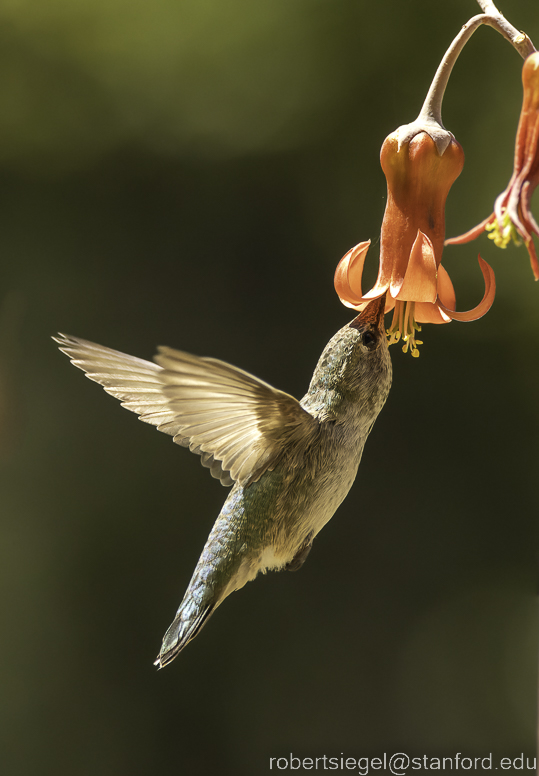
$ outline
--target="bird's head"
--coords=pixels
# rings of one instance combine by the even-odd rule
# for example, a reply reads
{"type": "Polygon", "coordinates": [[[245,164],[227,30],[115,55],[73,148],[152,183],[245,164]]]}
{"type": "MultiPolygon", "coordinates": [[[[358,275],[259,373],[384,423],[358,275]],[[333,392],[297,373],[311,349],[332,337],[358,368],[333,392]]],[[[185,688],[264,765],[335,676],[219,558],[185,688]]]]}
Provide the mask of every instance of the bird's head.
{"type": "Polygon", "coordinates": [[[336,333],[324,350],[314,373],[309,390],[309,404],[320,405],[339,413],[339,408],[344,409],[344,405],[358,405],[374,420],[385,402],[391,385],[392,369],[384,323],[385,295],[370,302],[356,318],[336,333]]]}

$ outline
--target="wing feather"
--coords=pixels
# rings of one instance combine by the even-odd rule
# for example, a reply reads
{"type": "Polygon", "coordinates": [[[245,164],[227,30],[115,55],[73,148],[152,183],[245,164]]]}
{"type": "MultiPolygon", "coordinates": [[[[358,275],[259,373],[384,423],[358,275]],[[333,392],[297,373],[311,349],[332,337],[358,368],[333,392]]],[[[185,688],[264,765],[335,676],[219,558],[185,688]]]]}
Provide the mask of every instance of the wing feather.
{"type": "Polygon", "coordinates": [[[256,481],[265,471],[274,467],[286,444],[294,439],[307,438],[316,433],[318,424],[296,399],[246,372],[216,359],[199,357],[169,348],[161,347],[153,363],[71,336],[60,334],[55,340],[74,365],[83,370],[88,378],[100,384],[107,392],[120,400],[123,407],[139,415],[141,420],[172,436],[174,442],[201,456],[201,463],[210,469],[211,474],[227,486],[237,481],[244,485],[256,481]]]}

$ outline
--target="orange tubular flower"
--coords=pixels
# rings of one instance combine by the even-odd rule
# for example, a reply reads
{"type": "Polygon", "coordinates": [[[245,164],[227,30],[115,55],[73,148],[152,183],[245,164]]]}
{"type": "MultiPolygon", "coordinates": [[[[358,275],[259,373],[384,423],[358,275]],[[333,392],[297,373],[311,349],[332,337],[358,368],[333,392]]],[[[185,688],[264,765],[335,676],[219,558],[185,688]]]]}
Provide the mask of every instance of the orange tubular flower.
{"type": "Polygon", "coordinates": [[[421,330],[420,323],[446,323],[452,320],[471,321],[483,316],[493,303],[495,292],[494,272],[479,256],[479,262],[485,283],[485,293],[480,305],[467,312],[456,312],[453,285],[441,262],[445,231],[445,202],[451,186],[462,170],[465,156],[459,143],[447,132],[448,143],[440,154],[437,144],[426,131],[418,130],[411,139],[399,143],[400,128],[386,139],[381,149],[381,164],[387,180],[388,195],[381,233],[380,261],[377,281],[371,290],[363,295],[361,283],[364,264],[370,242],[360,243],[342,258],[335,273],[335,288],[343,304],[361,310],[371,301],[387,292],[385,312],[395,309],[393,320],[388,332],[391,344],[403,339],[405,353],[409,348],[413,356],[419,356],[416,332],[421,330]]]}
{"type": "Polygon", "coordinates": [[[459,237],[447,240],[445,244],[462,244],[474,239],[484,231],[490,232],[489,237],[498,247],[505,248],[512,238],[517,245],[521,238],[529,251],[531,265],[535,279],[539,281],[539,264],[532,234],[539,236],[539,227],[528,207],[534,190],[539,183],[539,51],[527,57],[523,66],[522,77],[524,92],[523,104],[517,131],[513,174],[506,189],[495,201],[494,213],[473,229],[459,237]]]}

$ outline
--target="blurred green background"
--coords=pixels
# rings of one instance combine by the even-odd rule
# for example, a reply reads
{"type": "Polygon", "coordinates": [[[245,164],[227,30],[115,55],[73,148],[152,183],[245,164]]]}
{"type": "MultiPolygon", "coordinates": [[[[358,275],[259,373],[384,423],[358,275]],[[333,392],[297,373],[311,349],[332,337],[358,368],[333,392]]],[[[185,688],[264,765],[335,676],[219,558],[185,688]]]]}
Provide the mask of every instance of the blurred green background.
{"type": "MultiPolygon", "coordinates": [[[[270,756],[376,756],[399,749],[417,755],[533,755],[535,745],[538,625],[536,596],[539,438],[539,295],[524,248],[499,251],[486,239],[447,251],[444,260],[456,287],[458,310],[474,306],[484,291],[476,259],[478,249],[497,272],[496,306],[478,323],[426,326],[419,360],[392,348],[395,385],[368,443],[357,483],[299,574],[268,574],[228,600],[193,644],[168,668],[156,674],[152,663],[226,493],[188,453],[129,413],[68,363],[49,338],[59,329],[149,359],[159,343],[231,361],[300,398],[326,340],[351,317],[333,291],[333,272],[340,257],[359,240],[378,239],[386,188],[377,157],[385,135],[415,118],[441,55],[462,24],[479,10],[471,0],[366,3],[362,0],[153,0],[4,0],[0,13],[0,441],[1,519],[0,762],[8,776],[140,776],[164,772],[250,776],[268,773],[270,756]]],[[[447,235],[463,232],[485,217],[511,174],[514,137],[521,103],[520,58],[493,30],[479,29],[458,62],[444,104],[444,122],[464,146],[468,161],[448,200],[447,235]]],[[[539,12],[529,0],[508,0],[501,6],[515,26],[539,41],[539,12]]]]}

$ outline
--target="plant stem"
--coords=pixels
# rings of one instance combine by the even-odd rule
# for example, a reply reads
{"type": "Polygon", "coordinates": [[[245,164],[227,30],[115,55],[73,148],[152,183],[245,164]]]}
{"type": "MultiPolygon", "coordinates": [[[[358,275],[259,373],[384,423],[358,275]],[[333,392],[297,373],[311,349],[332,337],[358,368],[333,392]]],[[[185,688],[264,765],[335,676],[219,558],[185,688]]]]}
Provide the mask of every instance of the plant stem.
{"type": "Polygon", "coordinates": [[[443,126],[441,114],[441,110],[444,93],[453,67],[464,46],[478,27],[484,24],[492,27],[511,43],[521,56],[525,58],[535,51],[532,41],[525,33],[520,32],[509,23],[490,0],[477,0],[484,13],[473,17],[464,25],[447,50],[438,68],[418,118],[433,121],[443,126]]]}

